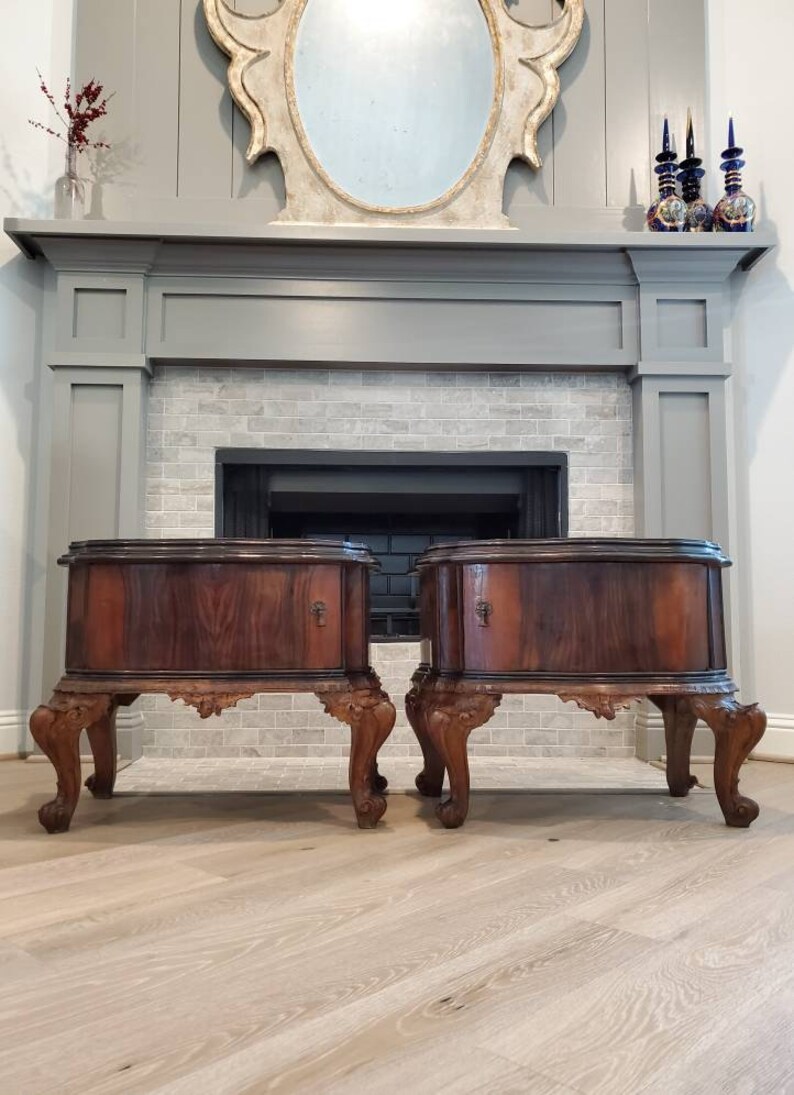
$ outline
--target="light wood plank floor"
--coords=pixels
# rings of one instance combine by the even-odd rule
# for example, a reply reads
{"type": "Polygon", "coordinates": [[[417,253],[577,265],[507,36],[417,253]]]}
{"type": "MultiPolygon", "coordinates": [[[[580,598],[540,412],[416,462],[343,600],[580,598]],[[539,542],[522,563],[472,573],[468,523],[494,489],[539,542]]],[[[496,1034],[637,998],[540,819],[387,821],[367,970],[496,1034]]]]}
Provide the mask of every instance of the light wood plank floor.
{"type": "Polygon", "coordinates": [[[437,827],[430,802],[395,794],[379,831],[358,832],[348,801],[338,796],[228,795],[81,800],[71,834],[49,837],[38,827],[34,810],[52,794],[53,776],[48,764],[0,763],[0,1095],[257,1095],[261,1093],[449,1093],[777,1095],[794,1092],[794,766],[754,763],[744,769],[742,788],[761,801],[762,816],[749,832],[724,828],[714,796],[702,793],[682,802],[658,795],[475,794],[467,828],[451,833],[437,827]]]}

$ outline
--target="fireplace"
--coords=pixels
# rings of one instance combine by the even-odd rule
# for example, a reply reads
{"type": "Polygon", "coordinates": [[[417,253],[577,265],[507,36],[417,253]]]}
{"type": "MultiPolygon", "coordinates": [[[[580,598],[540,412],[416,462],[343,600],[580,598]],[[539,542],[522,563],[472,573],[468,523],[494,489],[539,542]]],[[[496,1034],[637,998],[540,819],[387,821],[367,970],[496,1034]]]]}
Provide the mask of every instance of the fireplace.
{"type": "Polygon", "coordinates": [[[471,539],[560,537],[568,534],[568,461],[565,452],[396,453],[290,450],[219,449],[216,456],[216,535],[235,538],[266,538],[273,537],[346,539],[366,543],[380,560],[381,572],[372,579],[371,636],[382,641],[410,640],[419,636],[417,581],[413,573],[418,556],[433,544],[471,539]]]}
{"type": "MultiPolygon", "coordinates": [[[[476,475],[479,456],[507,456],[516,470],[525,454],[567,454],[569,536],[706,536],[731,549],[729,351],[724,320],[733,270],[750,268],[771,244],[768,238],[682,237],[671,240],[633,232],[581,233],[566,219],[538,234],[401,230],[373,231],[119,224],[6,222],[25,255],[46,257],[55,270],[51,334],[43,360],[54,372],[50,417],[44,416],[37,496],[42,500],[33,535],[39,577],[32,592],[30,702],[62,668],[63,574],[51,563],[70,539],[122,537],[211,537],[217,533],[217,450],[291,451],[293,469],[301,452],[321,453],[322,468],[340,472],[325,457],[343,450],[367,455],[363,469],[381,471],[380,457],[421,456],[425,467],[452,475],[432,461],[452,451],[476,475]]],[[[163,697],[145,704],[144,747],[154,756],[333,755],[347,747],[322,711],[293,704],[294,697],[262,696],[205,725],[163,697]]],[[[635,745],[631,719],[606,726],[542,698],[506,701],[474,747],[502,755],[626,755],[635,745]]],[[[319,499],[295,498],[294,481],[271,481],[267,534],[293,527],[302,508],[317,532],[375,537],[485,535],[450,523],[454,514],[411,512],[414,528],[360,524],[363,515],[350,502],[330,516],[319,499]],[[420,524],[419,518],[442,518],[444,526],[420,524]]],[[[372,660],[394,697],[404,694],[418,655],[416,641],[372,643],[372,660]]],[[[457,515],[490,524],[518,519],[497,490],[479,490],[490,503],[457,515]]],[[[405,575],[387,564],[379,597],[406,597],[405,575]]],[[[647,756],[663,750],[661,725],[640,724],[647,756]]],[[[400,722],[388,747],[401,752],[418,748],[409,728],[400,722]]],[[[380,630],[404,634],[394,599],[380,630]]],[[[130,756],[141,746],[141,719],[129,715],[130,756]]],[[[385,557],[414,556],[404,541],[386,542],[385,557]]],[[[448,480],[442,498],[456,494],[448,480]]]]}

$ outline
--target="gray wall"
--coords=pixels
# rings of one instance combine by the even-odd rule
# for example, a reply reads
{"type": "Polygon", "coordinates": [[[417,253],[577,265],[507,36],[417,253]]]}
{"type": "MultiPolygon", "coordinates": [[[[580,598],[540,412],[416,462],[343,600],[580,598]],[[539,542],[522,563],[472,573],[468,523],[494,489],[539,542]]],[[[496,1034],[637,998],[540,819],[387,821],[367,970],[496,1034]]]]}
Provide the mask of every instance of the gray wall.
{"type": "MultiPolygon", "coordinates": [[[[76,72],[79,80],[95,76],[115,92],[105,130],[112,151],[100,156],[91,216],[113,219],[152,219],[268,222],[283,204],[283,176],[273,156],[250,168],[243,159],[250,131],[226,90],[226,59],[209,38],[199,0],[76,0],[76,72]]],[[[506,210],[518,227],[560,217],[571,228],[589,226],[638,227],[651,190],[650,162],[658,146],[663,113],[668,113],[682,145],[686,109],[691,106],[699,132],[705,135],[705,5],[703,0],[586,0],[587,19],[579,46],[561,71],[562,94],[557,108],[541,132],[542,171],[537,174],[521,163],[512,166],[505,187],[506,210]]],[[[560,7],[556,0],[518,0],[511,12],[537,23],[548,21],[560,7]]],[[[236,0],[236,10],[255,15],[276,6],[274,0],[236,0]]]]}

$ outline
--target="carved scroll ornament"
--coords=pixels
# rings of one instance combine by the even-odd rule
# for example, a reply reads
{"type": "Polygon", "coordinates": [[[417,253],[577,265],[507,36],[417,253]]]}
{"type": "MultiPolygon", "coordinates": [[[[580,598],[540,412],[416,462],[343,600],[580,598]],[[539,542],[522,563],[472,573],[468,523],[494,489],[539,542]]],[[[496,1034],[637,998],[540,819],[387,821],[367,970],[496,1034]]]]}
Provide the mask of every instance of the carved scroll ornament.
{"type": "MultiPolygon", "coordinates": [[[[561,15],[548,26],[529,26],[509,11],[505,0],[476,0],[485,21],[493,55],[493,98],[480,143],[467,169],[444,192],[423,203],[382,205],[358,199],[331,177],[310,142],[299,107],[295,73],[296,40],[309,4],[326,4],[330,0],[283,0],[275,10],[260,16],[248,16],[232,11],[228,0],[202,0],[208,26],[215,43],[229,56],[228,84],[235,101],[252,126],[247,158],[250,165],[268,151],[277,154],[285,175],[287,204],[277,220],[282,223],[412,225],[497,228],[510,226],[502,211],[504,179],[511,160],[518,159],[539,170],[538,131],[557,101],[561,89],[557,70],[579,41],[584,19],[584,0],[563,0],[561,15]]],[[[414,152],[418,161],[424,151],[418,146],[414,152]]],[[[424,18],[419,4],[416,19],[424,18]]]]}
{"type": "Polygon", "coordinates": [[[632,705],[642,700],[645,696],[641,695],[628,696],[624,695],[610,695],[604,692],[594,691],[589,693],[558,693],[559,699],[565,703],[571,702],[576,703],[579,708],[594,714],[597,718],[612,721],[616,718],[619,711],[630,709],[632,705]]]}
{"type": "Polygon", "coordinates": [[[251,698],[255,693],[254,691],[234,692],[211,691],[207,692],[168,691],[169,698],[174,701],[182,700],[186,705],[195,708],[202,720],[206,720],[214,715],[219,716],[227,709],[234,707],[241,700],[251,698]]]}

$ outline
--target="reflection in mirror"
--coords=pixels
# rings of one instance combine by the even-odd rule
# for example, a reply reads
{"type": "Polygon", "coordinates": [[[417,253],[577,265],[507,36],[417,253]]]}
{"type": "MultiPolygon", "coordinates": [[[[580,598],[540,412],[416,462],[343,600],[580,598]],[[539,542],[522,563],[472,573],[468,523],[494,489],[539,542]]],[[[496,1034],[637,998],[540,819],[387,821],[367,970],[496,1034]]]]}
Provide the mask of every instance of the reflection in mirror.
{"type": "Polygon", "coordinates": [[[318,165],[338,189],[363,204],[388,209],[422,206],[440,199],[465,176],[480,151],[494,104],[497,77],[494,46],[489,24],[478,0],[307,0],[297,30],[294,60],[294,89],[297,112],[318,165]]]}

